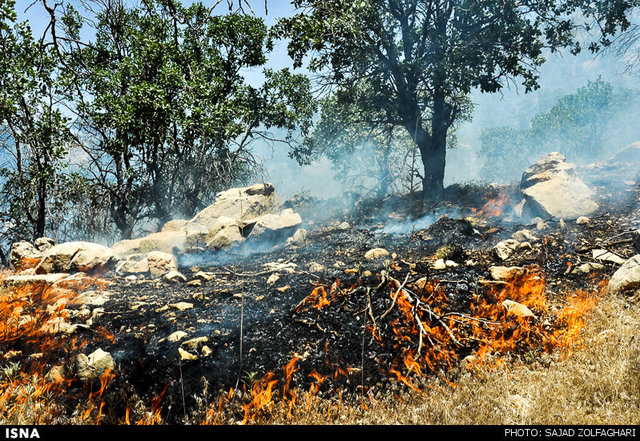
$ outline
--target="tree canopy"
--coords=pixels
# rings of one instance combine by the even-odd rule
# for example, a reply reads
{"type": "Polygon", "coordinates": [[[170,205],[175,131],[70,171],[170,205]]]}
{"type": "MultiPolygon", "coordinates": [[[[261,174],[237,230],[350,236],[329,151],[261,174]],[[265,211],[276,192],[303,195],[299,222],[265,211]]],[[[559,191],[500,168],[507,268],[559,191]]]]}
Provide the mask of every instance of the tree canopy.
{"type": "Polygon", "coordinates": [[[492,0],[364,0],[355,2],[344,0],[293,0],[299,13],[279,21],[275,35],[289,39],[289,52],[297,66],[302,66],[308,57],[308,68],[319,75],[326,92],[334,95],[336,99],[325,102],[334,109],[326,114],[344,113],[344,118],[332,118],[339,126],[327,131],[327,124],[319,123],[322,130],[316,131],[299,152],[303,156],[310,153],[314,144],[321,145],[326,134],[351,124],[366,124],[376,127],[394,126],[404,128],[419,150],[423,165],[422,181],[424,197],[435,196],[442,192],[446,159],[447,136],[456,123],[469,115],[469,94],[474,88],[489,93],[497,92],[510,80],[519,79],[527,92],[539,87],[537,69],[544,61],[545,50],[553,51],[568,48],[575,53],[583,48],[577,31],[597,31],[597,38],[590,40],[590,50],[597,51],[618,29],[629,27],[628,13],[639,2],[618,0],[592,2],[573,0],[537,0],[496,2],[492,0]]]}
{"type": "Polygon", "coordinates": [[[127,238],[153,220],[160,225],[175,216],[190,216],[213,201],[216,192],[248,181],[261,172],[261,165],[252,152],[254,141],[291,143],[296,133],[307,131],[315,108],[308,77],[285,70],[267,69],[266,64],[272,46],[264,20],[244,10],[249,6],[245,0],[220,2],[208,6],[196,1],[186,6],[177,0],[142,0],[134,6],[123,0],[36,2],[30,8],[42,7],[51,19],[43,35],[35,39],[28,22],[17,22],[14,0],[0,0],[0,119],[2,156],[3,232],[9,240],[32,239],[49,234],[65,240],[63,225],[75,225],[69,231],[86,239],[127,238]],[[249,69],[260,72],[261,81],[247,82],[245,74],[249,69]],[[218,4],[230,10],[217,13],[218,4]]]}

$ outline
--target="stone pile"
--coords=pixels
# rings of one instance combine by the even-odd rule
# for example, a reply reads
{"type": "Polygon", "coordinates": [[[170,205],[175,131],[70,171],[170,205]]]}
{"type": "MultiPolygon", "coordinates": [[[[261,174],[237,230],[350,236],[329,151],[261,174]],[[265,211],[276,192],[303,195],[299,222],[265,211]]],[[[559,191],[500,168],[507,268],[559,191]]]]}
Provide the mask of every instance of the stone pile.
{"type": "MultiPolygon", "coordinates": [[[[281,210],[278,205],[274,187],[269,183],[240,188],[235,188],[219,193],[214,203],[204,209],[189,220],[178,219],[167,222],[159,232],[135,239],[119,241],[110,247],[90,242],[69,242],[58,244],[47,238],[40,238],[33,243],[19,242],[13,244],[10,256],[12,265],[20,277],[57,274],[85,273],[91,275],[114,271],[122,275],[135,275],[148,274],[157,279],[178,270],[178,262],[175,256],[228,250],[247,242],[269,246],[284,243],[294,246],[302,246],[306,238],[306,231],[298,228],[302,221],[301,217],[290,208],[281,210]]],[[[170,280],[180,280],[178,276],[170,280]]]]}

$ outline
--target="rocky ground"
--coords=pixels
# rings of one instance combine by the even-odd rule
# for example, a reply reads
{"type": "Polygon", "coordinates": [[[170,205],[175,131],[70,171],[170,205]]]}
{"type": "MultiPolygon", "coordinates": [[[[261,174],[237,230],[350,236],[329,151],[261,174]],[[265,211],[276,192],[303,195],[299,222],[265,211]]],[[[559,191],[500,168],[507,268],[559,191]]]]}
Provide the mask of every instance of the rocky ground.
{"type": "MultiPolygon", "coordinates": [[[[455,381],[455,371],[484,351],[482,339],[494,338],[497,320],[513,320],[501,328],[501,335],[515,336],[524,319],[542,349],[547,333],[564,326],[553,313],[566,305],[567,296],[581,290],[595,290],[618,272],[616,290],[634,289],[634,277],[618,273],[637,253],[640,185],[636,184],[634,168],[618,164],[577,170],[588,188],[594,189],[586,215],[523,217],[517,207],[523,195],[521,186],[462,185],[449,187],[443,200],[421,204],[399,197],[373,201],[353,200],[353,206],[338,207],[334,204],[301,198],[284,202],[287,209],[300,213],[295,239],[259,247],[245,240],[226,250],[206,248],[197,253],[175,252],[175,261],[157,275],[149,269],[69,276],[47,273],[39,277],[64,277],[69,284],[82,284],[81,295],[65,304],[69,313],[56,339],[78,339],[82,358],[70,351],[46,362],[46,371],[57,370],[68,382],[69,398],[86,388],[86,382],[110,370],[110,390],[118,392],[121,404],[111,403],[111,415],[121,415],[135,402],[154,403],[166,423],[188,422],[195,410],[231,389],[249,391],[270,375],[286,383],[286,389],[316,390],[317,396],[329,398],[339,393],[382,390],[395,380],[409,388],[420,387],[415,375],[440,376],[446,381],[455,381]],[[530,301],[537,291],[523,283],[543,281],[544,305],[530,301]],[[522,288],[506,298],[504,286],[522,288]]],[[[30,354],[18,346],[6,361],[21,361],[30,354]]],[[[513,356],[524,356],[524,340],[518,340],[512,350],[513,356]]],[[[4,286],[20,286],[21,279],[7,278],[4,286]]]]}

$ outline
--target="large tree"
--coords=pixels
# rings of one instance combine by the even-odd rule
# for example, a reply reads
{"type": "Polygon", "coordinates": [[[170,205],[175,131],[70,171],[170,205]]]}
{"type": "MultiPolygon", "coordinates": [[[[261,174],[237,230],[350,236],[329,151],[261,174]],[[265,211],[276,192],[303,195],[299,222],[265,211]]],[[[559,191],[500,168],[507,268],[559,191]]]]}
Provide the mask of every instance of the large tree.
{"type": "MultiPolygon", "coordinates": [[[[335,108],[327,114],[345,111],[345,118],[333,118],[340,124],[367,124],[379,127],[404,127],[419,151],[423,166],[422,183],[424,197],[436,196],[442,191],[446,161],[447,138],[454,124],[467,114],[469,93],[474,89],[492,93],[498,91],[511,79],[519,78],[527,91],[538,88],[537,67],[544,62],[544,51],[568,48],[577,53],[581,48],[576,33],[577,29],[598,30],[599,36],[590,48],[594,50],[619,28],[628,26],[627,12],[639,3],[635,0],[604,0],[597,2],[572,0],[292,0],[299,12],[291,17],[280,20],[276,35],[290,39],[289,52],[297,66],[302,66],[307,56],[311,59],[308,65],[336,97],[331,103],[335,108]]],[[[301,156],[310,153],[309,149],[322,143],[311,140],[300,149],[301,156]]],[[[325,128],[314,135],[322,137],[328,132],[325,128]]]]}

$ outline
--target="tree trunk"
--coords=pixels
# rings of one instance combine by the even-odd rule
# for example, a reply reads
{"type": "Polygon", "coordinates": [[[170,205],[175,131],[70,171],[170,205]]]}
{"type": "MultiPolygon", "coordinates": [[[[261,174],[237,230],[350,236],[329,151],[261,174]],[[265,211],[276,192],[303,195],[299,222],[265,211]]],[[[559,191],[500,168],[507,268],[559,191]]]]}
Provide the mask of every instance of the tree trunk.
{"type": "Polygon", "coordinates": [[[419,149],[424,170],[422,181],[423,187],[423,199],[434,199],[440,197],[444,189],[444,181],[446,162],[447,135],[450,124],[449,107],[447,106],[444,93],[440,92],[435,92],[429,133],[421,124],[417,125],[414,139],[419,149]]]}

